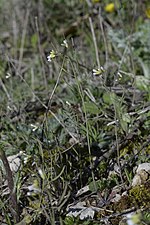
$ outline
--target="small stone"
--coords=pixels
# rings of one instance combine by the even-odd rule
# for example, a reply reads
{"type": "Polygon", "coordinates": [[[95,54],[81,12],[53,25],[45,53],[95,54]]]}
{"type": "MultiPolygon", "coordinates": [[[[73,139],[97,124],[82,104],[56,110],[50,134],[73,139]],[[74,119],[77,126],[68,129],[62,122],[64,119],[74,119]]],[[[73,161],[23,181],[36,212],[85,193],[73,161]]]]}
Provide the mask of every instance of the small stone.
{"type": "Polygon", "coordinates": [[[150,163],[143,163],[139,165],[137,169],[136,173],[138,173],[142,170],[144,170],[149,173],[150,173],[150,163]]]}
{"type": "Polygon", "coordinates": [[[147,181],[149,179],[150,171],[150,163],[143,163],[139,165],[137,169],[136,174],[133,179],[132,184],[132,186],[140,185],[147,181]]]}

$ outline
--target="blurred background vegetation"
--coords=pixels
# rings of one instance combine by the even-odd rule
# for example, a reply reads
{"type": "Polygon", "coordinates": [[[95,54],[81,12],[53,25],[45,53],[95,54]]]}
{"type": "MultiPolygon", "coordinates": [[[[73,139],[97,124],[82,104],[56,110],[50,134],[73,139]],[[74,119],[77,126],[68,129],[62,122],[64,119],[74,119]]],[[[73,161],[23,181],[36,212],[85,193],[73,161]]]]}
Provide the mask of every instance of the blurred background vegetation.
{"type": "Polygon", "coordinates": [[[148,0],[130,1],[122,0],[106,1],[96,0],[27,0],[23,1],[15,0],[0,0],[0,153],[1,161],[0,186],[0,218],[1,224],[68,224],[106,224],[102,218],[113,215],[108,224],[121,224],[122,217],[114,215],[134,207],[134,211],[143,208],[140,212],[140,224],[149,224],[149,213],[148,209],[150,196],[148,187],[149,177],[143,185],[144,195],[139,194],[139,188],[132,190],[131,186],[136,166],[143,163],[149,163],[150,143],[149,129],[150,125],[150,10],[150,4],[148,0]],[[102,206],[106,209],[105,213],[99,211],[91,220],[66,216],[68,205],[80,200],[77,196],[77,191],[88,185],[91,193],[102,193],[96,206],[102,206]],[[112,188],[123,186],[119,191],[121,198],[120,203],[112,204],[110,199],[112,188]],[[129,189],[128,198],[125,202],[121,194],[129,189]],[[18,161],[10,160],[10,156],[16,157],[18,161]],[[12,167],[13,162],[17,167],[12,167]],[[46,59],[50,56],[50,62],[46,59]],[[136,198],[136,203],[132,200],[136,198]]]}

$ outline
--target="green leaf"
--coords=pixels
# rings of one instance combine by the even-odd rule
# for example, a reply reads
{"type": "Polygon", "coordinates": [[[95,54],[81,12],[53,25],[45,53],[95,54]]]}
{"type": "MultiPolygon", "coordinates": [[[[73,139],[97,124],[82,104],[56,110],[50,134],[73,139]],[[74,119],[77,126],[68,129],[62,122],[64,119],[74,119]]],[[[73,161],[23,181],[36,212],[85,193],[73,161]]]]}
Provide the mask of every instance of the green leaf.
{"type": "Polygon", "coordinates": [[[105,92],[103,95],[103,100],[106,104],[110,105],[113,104],[116,98],[116,94],[115,93],[105,92]]]}
{"type": "Polygon", "coordinates": [[[85,109],[83,106],[83,111],[85,112],[86,111],[88,113],[94,114],[98,114],[100,111],[97,105],[96,105],[92,102],[86,102],[84,103],[85,109]]]}
{"type": "Polygon", "coordinates": [[[120,123],[122,130],[126,132],[127,134],[128,128],[128,123],[122,119],[121,118],[120,123]]]}

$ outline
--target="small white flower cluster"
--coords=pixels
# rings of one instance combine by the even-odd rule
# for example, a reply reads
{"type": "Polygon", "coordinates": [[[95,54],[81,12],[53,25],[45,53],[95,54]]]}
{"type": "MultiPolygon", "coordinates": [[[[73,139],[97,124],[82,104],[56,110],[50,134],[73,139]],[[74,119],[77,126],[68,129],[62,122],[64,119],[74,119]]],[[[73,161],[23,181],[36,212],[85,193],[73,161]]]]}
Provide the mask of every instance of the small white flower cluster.
{"type": "Polygon", "coordinates": [[[102,75],[105,71],[103,67],[101,65],[101,67],[97,69],[93,69],[92,71],[94,76],[98,76],[102,75]]]}
{"type": "MultiPolygon", "coordinates": [[[[47,57],[47,61],[50,62],[58,55],[56,51],[52,50],[51,50],[49,55],[47,57]]],[[[65,47],[68,48],[68,44],[66,39],[62,41],[64,42],[60,45],[65,47]]]]}
{"type": "Polygon", "coordinates": [[[47,57],[48,62],[51,62],[53,58],[55,58],[57,54],[53,49],[47,57]]]}

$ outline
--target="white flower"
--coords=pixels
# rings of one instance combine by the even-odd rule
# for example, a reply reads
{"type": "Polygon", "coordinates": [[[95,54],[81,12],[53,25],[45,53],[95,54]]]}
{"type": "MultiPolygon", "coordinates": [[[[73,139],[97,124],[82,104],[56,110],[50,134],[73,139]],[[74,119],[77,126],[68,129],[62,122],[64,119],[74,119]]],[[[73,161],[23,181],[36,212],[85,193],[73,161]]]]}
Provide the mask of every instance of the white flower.
{"type": "MultiPolygon", "coordinates": [[[[29,125],[33,128],[32,129],[33,132],[37,130],[38,128],[39,127],[33,124],[29,125]]],[[[49,60],[48,59],[48,61],[49,61],[49,60]]]]}
{"type": "Polygon", "coordinates": [[[103,67],[101,67],[97,69],[93,69],[92,71],[94,76],[97,76],[102,75],[103,71],[104,73],[105,71],[103,67]]]}
{"type": "Polygon", "coordinates": [[[120,81],[122,79],[122,75],[119,71],[117,74],[119,78],[120,81]]]}
{"type": "Polygon", "coordinates": [[[51,58],[50,55],[48,56],[47,57],[48,62],[51,62],[51,58]]]}
{"type": "Polygon", "coordinates": [[[23,160],[24,164],[27,164],[29,160],[31,157],[32,156],[26,155],[23,160]]]}
{"type": "Polygon", "coordinates": [[[64,39],[62,44],[60,45],[65,47],[68,48],[68,44],[66,39],[64,39]]]}
{"type": "Polygon", "coordinates": [[[47,59],[50,63],[52,60],[52,59],[56,57],[56,53],[53,49],[47,57],[47,59]]]}
{"type": "Polygon", "coordinates": [[[9,73],[7,73],[6,77],[5,75],[6,79],[7,79],[11,77],[11,74],[9,73]]]}

